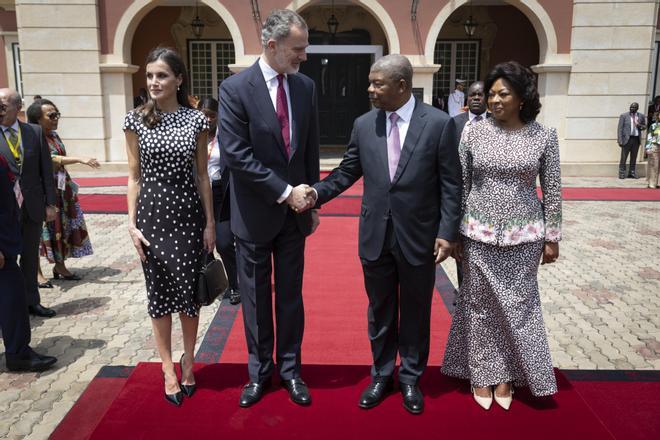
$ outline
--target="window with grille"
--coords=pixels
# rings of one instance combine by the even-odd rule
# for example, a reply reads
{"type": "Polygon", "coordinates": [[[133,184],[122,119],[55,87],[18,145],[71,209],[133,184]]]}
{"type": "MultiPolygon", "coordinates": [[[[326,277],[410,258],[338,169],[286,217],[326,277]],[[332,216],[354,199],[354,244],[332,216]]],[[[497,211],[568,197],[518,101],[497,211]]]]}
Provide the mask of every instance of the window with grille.
{"type": "Polygon", "coordinates": [[[235,63],[235,55],[233,42],[230,40],[190,40],[188,46],[190,73],[190,82],[191,94],[199,97],[206,96],[212,96],[218,99],[218,87],[224,79],[232,74],[227,65],[235,63]]]}
{"type": "Polygon", "coordinates": [[[479,79],[479,66],[480,42],[475,40],[454,41],[444,40],[437,40],[434,53],[434,63],[442,65],[441,69],[434,74],[433,83],[433,96],[446,96],[453,91],[455,79],[462,79],[466,81],[466,87],[473,82],[479,79]]]}

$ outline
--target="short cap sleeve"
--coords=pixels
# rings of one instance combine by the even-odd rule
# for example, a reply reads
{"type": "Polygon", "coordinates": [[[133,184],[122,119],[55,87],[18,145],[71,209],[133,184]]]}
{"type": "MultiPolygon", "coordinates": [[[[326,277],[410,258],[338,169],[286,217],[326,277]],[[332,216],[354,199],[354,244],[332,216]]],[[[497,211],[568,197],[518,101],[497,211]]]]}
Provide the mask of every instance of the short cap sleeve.
{"type": "Polygon", "coordinates": [[[124,131],[129,130],[137,133],[137,124],[136,120],[137,116],[136,112],[132,111],[128,113],[127,113],[125,117],[123,128],[124,131]]]}

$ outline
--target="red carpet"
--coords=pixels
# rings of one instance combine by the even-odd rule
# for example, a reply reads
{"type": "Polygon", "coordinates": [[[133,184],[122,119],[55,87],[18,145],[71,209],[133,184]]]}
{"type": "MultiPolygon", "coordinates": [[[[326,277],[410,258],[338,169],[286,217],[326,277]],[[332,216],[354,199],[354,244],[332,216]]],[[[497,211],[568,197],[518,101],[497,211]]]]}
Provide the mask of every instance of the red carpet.
{"type": "MultiPolygon", "coordinates": [[[[367,336],[367,300],[360,263],[357,254],[357,236],[358,218],[322,217],[318,231],[307,239],[303,292],[305,307],[305,329],[302,353],[302,364],[340,365],[371,365],[369,342],[367,336]]],[[[444,347],[450,324],[450,317],[437,292],[433,302],[430,365],[440,365],[444,354],[444,347]]],[[[247,359],[242,313],[239,312],[220,359],[224,363],[246,363],[247,359]]]]}
{"type": "Polygon", "coordinates": [[[77,184],[82,187],[96,187],[119,186],[127,186],[127,176],[119,176],[117,177],[79,177],[74,179],[77,184]]]}
{"type": "Polygon", "coordinates": [[[290,402],[287,393],[278,387],[267,393],[259,404],[249,409],[240,409],[237,404],[241,385],[246,378],[244,365],[225,364],[197,365],[196,375],[199,386],[199,392],[178,409],[165,401],[162,394],[162,380],[159,363],[139,363],[126,384],[92,434],[91,439],[180,439],[184,438],[255,439],[367,439],[478,438],[493,438],[496,433],[507,439],[529,439],[533,432],[533,439],[609,439],[614,438],[565,379],[559,374],[561,392],[552,400],[531,399],[524,391],[520,391],[509,414],[497,407],[486,413],[473,402],[465,385],[441,375],[436,367],[429,370],[422,385],[426,393],[426,411],[422,417],[410,416],[401,406],[401,396],[397,393],[391,395],[378,407],[369,411],[360,410],[356,404],[360,391],[369,381],[367,366],[328,366],[306,365],[303,372],[313,393],[313,405],[302,408],[290,402]]]}

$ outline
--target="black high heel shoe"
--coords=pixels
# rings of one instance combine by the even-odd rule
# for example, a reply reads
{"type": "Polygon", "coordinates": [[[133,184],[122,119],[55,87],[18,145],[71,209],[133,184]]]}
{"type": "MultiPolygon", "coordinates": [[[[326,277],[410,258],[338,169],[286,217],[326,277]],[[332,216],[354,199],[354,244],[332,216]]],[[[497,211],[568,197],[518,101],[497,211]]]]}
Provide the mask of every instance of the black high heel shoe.
{"type": "MultiPolygon", "coordinates": [[[[196,384],[187,385],[182,383],[181,382],[180,386],[186,396],[190,398],[195,393],[196,389],[196,384]]],[[[183,359],[185,355],[185,353],[183,353],[180,359],[180,366],[182,375],[183,377],[183,359]]]]}
{"type": "MultiPolygon", "coordinates": [[[[173,394],[167,394],[167,392],[164,393],[165,397],[166,400],[176,406],[181,406],[182,403],[184,398],[184,394],[182,390],[180,389],[179,391],[173,394]]],[[[165,373],[163,373],[164,379],[165,382],[165,373]]],[[[182,389],[184,387],[180,384],[179,384],[182,389]]]]}
{"type": "Polygon", "coordinates": [[[55,268],[53,268],[53,278],[55,279],[59,279],[61,278],[65,280],[72,281],[76,281],[81,280],[81,277],[73,273],[70,275],[63,275],[58,272],[57,272],[55,268]]]}

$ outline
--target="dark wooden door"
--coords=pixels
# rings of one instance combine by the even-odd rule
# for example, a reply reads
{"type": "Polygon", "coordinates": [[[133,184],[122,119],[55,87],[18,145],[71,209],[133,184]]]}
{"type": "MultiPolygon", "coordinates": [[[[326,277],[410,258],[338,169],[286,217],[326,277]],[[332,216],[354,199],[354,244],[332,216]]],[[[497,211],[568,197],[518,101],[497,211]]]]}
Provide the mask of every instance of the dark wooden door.
{"type": "Polygon", "coordinates": [[[301,64],[301,72],[312,78],[316,82],[319,108],[320,130],[320,145],[346,145],[349,140],[353,122],[356,118],[370,109],[367,89],[369,84],[368,77],[370,66],[372,62],[372,54],[308,54],[307,61],[301,64]]]}

